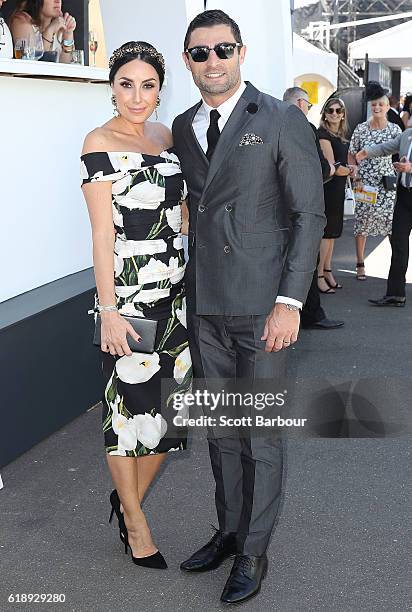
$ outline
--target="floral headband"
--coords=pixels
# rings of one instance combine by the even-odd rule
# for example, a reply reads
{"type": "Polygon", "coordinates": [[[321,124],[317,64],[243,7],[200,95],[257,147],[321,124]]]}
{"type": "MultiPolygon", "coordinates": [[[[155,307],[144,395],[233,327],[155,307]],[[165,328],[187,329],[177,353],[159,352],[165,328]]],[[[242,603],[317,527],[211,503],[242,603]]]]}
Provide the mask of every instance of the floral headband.
{"type": "Polygon", "coordinates": [[[165,63],[163,55],[156,50],[155,48],[137,43],[132,43],[129,45],[123,46],[115,50],[110,58],[109,63],[109,68],[112,68],[115,62],[120,59],[126,56],[131,54],[136,56],[136,58],[143,53],[145,53],[149,55],[158,61],[164,72],[165,70],[165,63]]]}

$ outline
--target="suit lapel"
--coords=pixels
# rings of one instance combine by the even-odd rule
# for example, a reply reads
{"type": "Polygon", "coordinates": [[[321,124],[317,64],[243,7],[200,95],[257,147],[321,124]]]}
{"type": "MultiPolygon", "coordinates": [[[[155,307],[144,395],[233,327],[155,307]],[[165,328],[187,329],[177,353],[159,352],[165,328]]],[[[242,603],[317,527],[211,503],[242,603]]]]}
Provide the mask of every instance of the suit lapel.
{"type": "Polygon", "coordinates": [[[246,88],[235,107],[223,129],[212,157],[203,191],[202,198],[222,165],[225,159],[235,147],[239,145],[240,140],[248,124],[255,114],[246,111],[249,104],[253,102],[258,107],[258,103],[260,92],[252,85],[248,83],[246,88]]]}

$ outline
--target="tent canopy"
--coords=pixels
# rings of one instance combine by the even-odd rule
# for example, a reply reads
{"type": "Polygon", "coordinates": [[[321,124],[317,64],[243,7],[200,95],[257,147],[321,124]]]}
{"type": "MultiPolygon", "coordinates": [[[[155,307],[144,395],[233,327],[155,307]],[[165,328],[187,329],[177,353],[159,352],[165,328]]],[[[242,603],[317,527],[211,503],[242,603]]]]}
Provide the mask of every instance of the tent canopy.
{"type": "Polygon", "coordinates": [[[387,29],[349,44],[348,46],[349,62],[360,59],[364,59],[367,52],[370,61],[378,61],[395,70],[408,69],[412,69],[412,56],[410,44],[412,36],[412,20],[387,29]]]}
{"type": "Polygon", "coordinates": [[[293,37],[293,52],[294,78],[303,74],[319,74],[329,81],[334,88],[337,84],[338,66],[338,56],[331,52],[325,52],[298,35],[294,32],[293,37]]]}

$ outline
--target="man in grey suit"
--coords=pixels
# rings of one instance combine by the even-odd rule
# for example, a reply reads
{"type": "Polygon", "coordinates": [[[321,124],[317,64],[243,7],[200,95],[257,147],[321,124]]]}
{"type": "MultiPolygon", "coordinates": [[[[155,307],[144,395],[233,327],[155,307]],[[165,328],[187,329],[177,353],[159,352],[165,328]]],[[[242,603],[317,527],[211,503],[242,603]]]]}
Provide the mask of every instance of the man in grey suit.
{"type": "Polygon", "coordinates": [[[365,159],[399,153],[400,161],[393,164],[398,172],[397,193],[393,217],[391,239],[392,254],[387,286],[386,295],[378,299],[370,299],[369,302],[375,306],[388,307],[404,307],[406,303],[406,272],[408,267],[409,253],[409,238],[412,226],[412,128],[408,128],[399,136],[391,140],[363,149],[355,155],[358,163],[365,159]]]}
{"type": "MultiPolygon", "coordinates": [[[[240,71],[246,53],[237,24],[222,11],[212,10],[199,14],[189,25],[185,40],[183,58],[202,96],[200,102],[175,119],[173,126],[174,143],[189,191],[189,260],[186,271],[189,343],[196,377],[210,379],[274,379],[284,371],[284,350],[298,339],[299,311],[307,295],[325,222],[321,169],[313,132],[300,110],[259,91],[250,83],[242,82],[240,71]]],[[[282,442],[271,429],[259,438],[244,430],[237,435],[209,435],[209,449],[216,486],[215,498],[219,528],[210,541],[181,564],[181,569],[190,572],[214,570],[227,557],[237,555],[220,599],[227,603],[239,603],[258,593],[267,568],[266,551],[279,508],[282,480],[282,442]]]]}

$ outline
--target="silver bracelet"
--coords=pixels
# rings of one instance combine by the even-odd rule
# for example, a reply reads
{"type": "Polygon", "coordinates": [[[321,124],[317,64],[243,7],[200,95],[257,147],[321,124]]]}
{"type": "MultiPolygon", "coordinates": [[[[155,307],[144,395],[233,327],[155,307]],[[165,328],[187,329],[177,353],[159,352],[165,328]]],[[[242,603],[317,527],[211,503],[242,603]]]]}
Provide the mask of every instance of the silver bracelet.
{"type": "Polygon", "coordinates": [[[119,310],[118,309],[117,305],[102,305],[98,304],[96,307],[97,312],[101,313],[102,312],[116,312],[119,310]]]}

